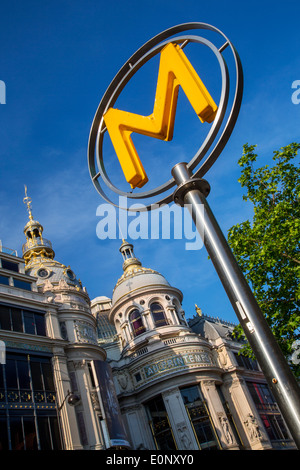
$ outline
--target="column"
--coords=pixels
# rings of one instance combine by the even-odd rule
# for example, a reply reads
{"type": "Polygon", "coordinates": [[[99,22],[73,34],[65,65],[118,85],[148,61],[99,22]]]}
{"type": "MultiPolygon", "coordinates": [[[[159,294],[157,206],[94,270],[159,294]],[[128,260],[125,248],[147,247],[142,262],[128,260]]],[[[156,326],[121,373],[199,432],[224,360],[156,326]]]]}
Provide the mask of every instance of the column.
{"type": "Polygon", "coordinates": [[[169,321],[171,317],[172,322],[169,322],[169,324],[171,323],[173,325],[178,325],[180,324],[175,309],[175,307],[171,306],[167,306],[166,309],[167,313],[167,317],[169,321]]]}
{"type": "Polygon", "coordinates": [[[66,358],[63,351],[53,350],[54,354],[52,360],[54,377],[57,394],[57,399],[58,405],[63,407],[58,412],[60,416],[60,420],[63,442],[63,447],[67,450],[81,450],[82,448],[77,423],[75,411],[74,407],[69,406],[65,398],[67,395],[72,389],[70,382],[66,358]]]}
{"type": "Polygon", "coordinates": [[[144,322],[146,329],[151,330],[155,329],[155,326],[152,317],[150,309],[146,309],[142,312],[142,316],[144,320],[144,322]]]}
{"type": "Polygon", "coordinates": [[[236,422],[239,423],[239,431],[246,448],[256,450],[267,449],[271,449],[272,447],[258,413],[257,412],[248,388],[243,378],[237,375],[233,375],[226,379],[224,383],[224,391],[232,412],[234,411],[235,413],[236,422]]]}
{"type": "Polygon", "coordinates": [[[81,426],[82,440],[85,433],[87,442],[85,444],[91,449],[100,448],[102,444],[99,433],[99,429],[94,410],[93,403],[90,393],[90,386],[88,378],[89,374],[88,368],[87,364],[85,360],[72,361],[76,372],[76,377],[81,398],[81,404],[77,408],[77,415],[81,415],[80,420],[81,426]]]}
{"type": "Polygon", "coordinates": [[[194,434],[179,390],[177,387],[167,391],[162,394],[165,405],[171,426],[178,449],[179,450],[199,450],[194,434]]]}
{"type": "Polygon", "coordinates": [[[239,450],[239,446],[235,439],[234,434],[232,430],[224,409],[218,392],[214,380],[205,380],[201,382],[201,388],[203,395],[206,400],[208,407],[216,432],[218,436],[219,443],[223,449],[234,450],[239,450]]]}
{"type": "Polygon", "coordinates": [[[129,406],[122,409],[122,415],[128,434],[130,438],[133,449],[138,450],[155,450],[155,445],[154,445],[152,436],[148,422],[148,418],[145,411],[144,407],[141,405],[132,405],[134,406],[129,406]]]}

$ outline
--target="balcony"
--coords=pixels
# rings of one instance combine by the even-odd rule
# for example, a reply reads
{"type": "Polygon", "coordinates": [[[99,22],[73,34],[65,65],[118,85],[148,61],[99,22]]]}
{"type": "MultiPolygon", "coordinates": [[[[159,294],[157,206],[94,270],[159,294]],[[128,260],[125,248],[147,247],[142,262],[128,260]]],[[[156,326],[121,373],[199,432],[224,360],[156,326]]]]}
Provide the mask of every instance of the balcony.
{"type": "Polygon", "coordinates": [[[16,256],[17,258],[17,251],[3,246],[1,240],[0,241],[0,252],[5,253],[9,255],[16,256]]]}
{"type": "Polygon", "coordinates": [[[50,241],[44,238],[43,239],[37,238],[33,239],[29,239],[24,245],[23,243],[22,249],[23,255],[28,251],[36,248],[43,247],[47,247],[51,249],[52,251],[52,245],[50,241]]]}

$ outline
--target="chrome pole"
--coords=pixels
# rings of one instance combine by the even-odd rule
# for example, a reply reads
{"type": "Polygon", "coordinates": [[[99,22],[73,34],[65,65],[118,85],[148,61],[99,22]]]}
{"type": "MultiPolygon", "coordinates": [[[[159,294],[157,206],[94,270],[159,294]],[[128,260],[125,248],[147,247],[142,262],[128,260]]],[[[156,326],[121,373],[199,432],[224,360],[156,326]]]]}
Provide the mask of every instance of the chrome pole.
{"type": "Polygon", "coordinates": [[[175,203],[183,206],[187,206],[215,268],[251,347],[277,403],[288,428],[299,450],[300,448],[300,391],[296,380],[257,303],[255,298],[223,234],[206,200],[210,187],[206,180],[198,178],[192,178],[192,173],[185,163],[179,163],[172,168],[172,174],[178,186],[173,195],[175,203]]]}

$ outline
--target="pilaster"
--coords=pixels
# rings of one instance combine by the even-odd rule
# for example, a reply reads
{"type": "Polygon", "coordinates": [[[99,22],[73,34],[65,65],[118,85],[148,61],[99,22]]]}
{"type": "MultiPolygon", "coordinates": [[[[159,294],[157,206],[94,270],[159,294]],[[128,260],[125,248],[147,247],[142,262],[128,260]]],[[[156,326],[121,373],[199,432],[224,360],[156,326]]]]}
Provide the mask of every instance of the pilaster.
{"type": "Polygon", "coordinates": [[[206,400],[213,423],[217,433],[220,445],[223,449],[232,450],[239,450],[239,447],[235,439],[234,434],[232,430],[224,409],[217,390],[216,385],[214,380],[204,380],[201,385],[202,385],[201,389],[204,397],[206,400]]]}
{"type": "Polygon", "coordinates": [[[162,394],[165,405],[170,422],[174,435],[178,450],[198,450],[198,446],[187,414],[184,405],[181,395],[180,390],[176,387],[167,391],[162,394]]]}

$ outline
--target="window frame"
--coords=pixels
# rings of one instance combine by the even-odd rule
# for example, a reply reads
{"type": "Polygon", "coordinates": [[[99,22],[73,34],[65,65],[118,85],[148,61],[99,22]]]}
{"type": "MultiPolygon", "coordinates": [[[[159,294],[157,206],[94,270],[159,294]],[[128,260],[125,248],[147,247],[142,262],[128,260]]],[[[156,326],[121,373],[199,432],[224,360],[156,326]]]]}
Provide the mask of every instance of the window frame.
{"type": "Polygon", "coordinates": [[[168,324],[168,321],[166,315],[164,307],[162,306],[160,302],[156,301],[152,301],[150,305],[150,310],[151,314],[154,324],[155,328],[156,328],[169,325],[168,324]],[[160,310],[154,311],[153,310],[153,306],[155,306],[156,305],[160,307],[160,310]],[[163,318],[155,318],[155,315],[162,313],[163,318]]]}
{"type": "Polygon", "coordinates": [[[141,312],[137,308],[133,308],[135,309],[131,310],[128,316],[128,320],[132,331],[133,336],[136,337],[142,334],[146,331],[146,328],[143,321],[141,312]],[[136,328],[134,325],[134,322],[139,322],[140,324],[141,325],[136,328]],[[133,313],[134,315],[137,311],[138,315],[136,318],[132,319],[133,313]]]}
{"type": "MultiPolygon", "coordinates": [[[[45,316],[47,312],[38,311],[33,309],[27,308],[23,308],[18,306],[2,303],[0,303],[0,330],[7,331],[11,331],[18,332],[24,334],[32,334],[38,336],[46,337],[47,335],[46,320],[45,316]],[[25,316],[26,312],[33,314],[33,332],[26,331],[26,325],[25,316]],[[9,328],[2,328],[1,319],[1,308],[8,309],[6,321],[6,325],[9,328]],[[21,318],[22,330],[15,328],[17,322],[14,322],[14,317],[19,311],[21,314],[21,318]],[[43,320],[41,323],[41,317],[43,320]]],[[[18,320],[18,326],[20,326],[20,322],[18,320]]]]}

